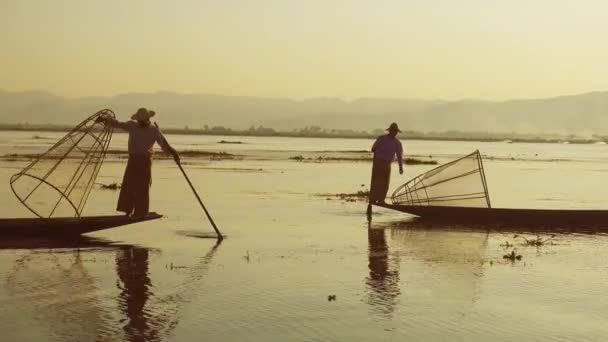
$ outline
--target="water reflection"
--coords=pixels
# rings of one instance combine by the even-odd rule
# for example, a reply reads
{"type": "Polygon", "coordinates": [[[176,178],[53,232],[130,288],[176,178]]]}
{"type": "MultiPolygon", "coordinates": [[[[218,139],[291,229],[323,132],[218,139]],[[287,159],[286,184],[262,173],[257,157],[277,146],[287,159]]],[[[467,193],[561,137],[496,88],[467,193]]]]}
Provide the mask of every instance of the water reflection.
{"type": "MultiPolygon", "coordinates": [[[[108,323],[100,295],[100,289],[84,264],[89,255],[75,250],[65,250],[66,246],[74,246],[75,241],[45,241],[38,244],[16,240],[11,243],[3,241],[2,248],[22,248],[28,245],[33,249],[18,258],[13,267],[7,274],[5,286],[7,296],[2,306],[6,311],[4,317],[12,317],[16,320],[11,326],[16,333],[26,331],[32,334],[40,334],[42,341],[52,335],[61,340],[93,340],[107,332],[106,325],[108,323]],[[41,248],[60,248],[48,252],[37,250],[41,248]]],[[[108,247],[107,242],[99,240],[81,240],[91,247],[100,248],[108,247]]],[[[12,339],[10,329],[3,334],[7,340],[21,340],[21,338],[12,339]]]]}
{"type": "Polygon", "coordinates": [[[384,229],[368,229],[368,259],[369,275],[366,279],[366,284],[368,288],[368,295],[367,302],[375,308],[381,313],[389,316],[394,312],[400,292],[399,281],[399,257],[390,257],[384,229]]]}
{"type": "Polygon", "coordinates": [[[45,241],[38,244],[22,241],[2,245],[0,249],[31,248],[25,251],[15,250],[17,256],[7,274],[4,288],[5,292],[0,290],[0,317],[14,317],[14,322],[4,321],[12,327],[4,336],[8,340],[20,340],[25,332],[35,339],[49,339],[83,341],[92,340],[149,341],[160,341],[171,335],[177,326],[184,307],[192,301],[192,295],[198,287],[219,245],[215,245],[192,267],[187,267],[182,275],[171,272],[172,278],[162,280],[162,273],[155,276],[151,271],[150,262],[157,251],[135,246],[113,244],[107,241],[85,238],[67,241],[45,241]],[[115,267],[109,267],[113,258],[115,267]],[[166,282],[175,285],[166,287],[166,282]]]}
{"type": "Polygon", "coordinates": [[[196,265],[188,269],[185,279],[166,294],[159,294],[155,292],[149,269],[149,249],[137,247],[126,247],[119,250],[116,256],[116,269],[121,285],[121,291],[118,297],[119,307],[125,318],[123,328],[126,339],[131,342],[160,341],[171,334],[178,325],[181,312],[186,305],[194,300],[195,290],[201,285],[197,282],[203,278],[210,263],[221,242],[217,242],[199,261],[196,265]]]}
{"type": "Polygon", "coordinates": [[[120,293],[118,297],[119,303],[119,307],[126,317],[126,323],[123,327],[125,335],[129,341],[159,341],[158,331],[155,327],[163,322],[153,322],[156,317],[149,315],[146,311],[146,304],[151,294],[151,281],[148,272],[148,258],[149,254],[147,249],[134,247],[124,247],[117,251],[116,258],[116,269],[118,277],[122,284],[120,293]]]}
{"type": "Polygon", "coordinates": [[[78,236],[63,238],[28,237],[27,237],[3,236],[0,240],[0,250],[14,250],[23,249],[32,250],[49,249],[62,250],[66,249],[77,250],[85,248],[90,248],[112,250],[117,248],[121,245],[109,240],[108,240],[83,236],[78,236]]]}
{"type": "Polygon", "coordinates": [[[413,217],[405,221],[389,223],[392,228],[445,230],[458,231],[492,232],[527,233],[535,234],[550,233],[563,233],[567,234],[571,233],[588,234],[604,234],[608,232],[608,222],[589,222],[589,218],[586,220],[576,221],[552,222],[548,221],[544,222],[519,222],[515,221],[511,222],[476,222],[464,223],[466,222],[457,223],[446,221],[439,218],[431,218],[413,217]]]}
{"type": "Polygon", "coordinates": [[[390,317],[398,305],[400,311],[418,313],[427,310],[430,317],[443,317],[446,321],[460,317],[471,309],[481,294],[481,280],[483,276],[484,262],[489,232],[456,231],[437,226],[430,230],[428,226],[420,226],[415,223],[376,225],[374,229],[368,229],[368,239],[369,247],[368,256],[369,274],[365,280],[367,291],[367,301],[377,313],[390,317]],[[406,283],[401,279],[406,274],[406,283]]]}

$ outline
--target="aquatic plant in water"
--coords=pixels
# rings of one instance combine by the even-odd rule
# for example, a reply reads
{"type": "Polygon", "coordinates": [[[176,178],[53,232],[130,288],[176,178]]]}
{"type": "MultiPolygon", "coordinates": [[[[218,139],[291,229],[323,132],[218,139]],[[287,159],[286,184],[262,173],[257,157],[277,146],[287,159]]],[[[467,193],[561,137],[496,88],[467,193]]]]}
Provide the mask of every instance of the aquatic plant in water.
{"type": "Polygon", "coordinates": [[[118,190],[121,188],[121,184],[117,183],[113,183],[107,184],[97,183],[100,187],[101,189],[112,190],[118,190]]]}
{"type": "Polygon", "coordinates": [[[519,255],[515,253],[515,250],[512,250],[511,253],[510,253],[503,255],[503,259],[508,259],[511,261],[520,260],[522,259],[522,255],[519,255]]]}
{"type": "Polygon", "coordinates": [[[552,245],[554,244],[552,240],[557,235],[553,234],[547,238],[542,238],[538,235],[536,236],[538,237],[529,239],[524,236],[521,236],[517,234],[513,236],[514,239],[519,238],[523,239],[525,244],[525,245],[538,247],[543,246],[547,244],[551,244],[552,245]]]}

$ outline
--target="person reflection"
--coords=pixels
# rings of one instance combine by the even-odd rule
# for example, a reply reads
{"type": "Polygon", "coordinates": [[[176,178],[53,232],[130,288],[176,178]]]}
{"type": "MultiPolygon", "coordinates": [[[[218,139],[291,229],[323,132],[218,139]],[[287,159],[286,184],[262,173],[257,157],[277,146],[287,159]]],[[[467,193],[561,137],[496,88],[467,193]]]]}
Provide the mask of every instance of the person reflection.
{"type": "Polygon", "coordinates": [[[151,283],[148,273],[148,256],[149,250],[135,247],[128,247],[118,250],[116,258],[116,263],[118,276],[122,284],[122,290],[119,296],[119,304],[120,308],[127,317],[127,321],[123,328],[128,341],[158,341],[159,337],[154,325],[148,319],[150,315],[147,313],[146,304],[149,300],[151,283]]]}
{"type": "Polygon", "coordinates": [[[389,250],[385,236],[385,230],[381,229],[368,229],[368,259],[369,275],[366,279],[367,290],[368,294],[367,302],[382,314],[390,316],[393,312],[397,303],[397,299],[400,294],[399,281],[399,259],[390,259],[389,250]]]}
{"type": "Polygon", "coordinates": [[[170,295],[163,296],[152,292],[153,287],[149,275],[149,249],[130,247],[123,248],[118,251],[116,257],[116,267],[121,289],[119,296],[119,308],[126,317],[123,329],[127,341],[159,341],[170,334],[177,326],[181,315],[180,311],[195,298],[200,285],[200,281],[204,276],[220,243],[218,242],[197,264],[190,268],[186,280],[176,285],[170,295]]]}

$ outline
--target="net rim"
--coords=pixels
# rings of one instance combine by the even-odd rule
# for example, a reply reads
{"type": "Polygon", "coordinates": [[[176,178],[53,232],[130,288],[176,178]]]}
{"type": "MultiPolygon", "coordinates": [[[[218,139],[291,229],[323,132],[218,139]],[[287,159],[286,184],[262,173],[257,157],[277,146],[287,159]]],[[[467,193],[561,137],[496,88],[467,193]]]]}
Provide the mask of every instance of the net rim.
{"type": "MultiPolygon", "coordinates": [[[[11,176],[10,183],[11,189],[13,193],[17,198],[20,202],[20,203],[37,216],[41,218],[47,218],[39,213],[28,205],[26,202],[27,199],[24,200],[17,192],[13,185],[13,183],[23,176],[29,177],[39,181],[44,184],[49,186],[58,193],[60,194],[61,198],[66,200],[73,208],[75,213],[75,217],[80,217],[81,213],[71,200],[58,188],[49,182],[39,177],[26,173],[21,172],[11,176]]],[[[50,218],[50,216],[47,217],[50,218]]]]}
{"type": "MultiPolygon", "coordinates": [[[[105,159],[105,151],[109,145],[114,128],[110,128],[108,140],[105,145],[100,141],[98,137],[88,132],[95,124],[82,132],[82,129],[87,123],[100,117],[107,116],[115,119],[115,113],[110,109],[106,108],[98,111],[88,117],[72,129],[48,149],[45,152],[40,154],[21,171],[11,176],[10,181],[11,190],[21,204],[34,214],[40,218],[52,218],[54,210],[47,216],[42,215],[26,203],[28,196],[24,199],[21,195],[18,194],[15,188],[14,183],[23,176],[39,181],[39,185],[45,184],[60,194],[60,202],[63,198],[68,202],[74,211],[74,217],[81,217],[84,206],[83,202],[77,207],[72,200],[61,189],[44,179],[28,173],[35,164],[41,159],[57,148],[64,139],[72,138],[72,134],[76,132],[81,132],[94,138],[96,142],[104,151],[101,162],[105,159]]],[[[87,193],[84,198],[86,204],[87,193]]]]}
{"type": "MultiPolygon", "coordinates": [[[[482,179],[482,183],[485,191],[485,196],[488,206],[491,207],[485,176],[485,173],[483,167],[481,154],[479,150],[475,150],[475,151],[457,159],[431,169],[425,172],[419,174],[397,188],[394,191],[391,196],[391,200],[394,205],[402,204],[396,199],[400,196],[406,195],[409,192],[399,193],[409,188],[413,183],[414,187],[418,182],[422,182],[425,175],[435,172],[442,169],[445,169],[460,161],[473,156],[476,156],[479,168],[478,169],[482,179]]],[[[421,203],[424,201],[417,201],[421,203]]]]}

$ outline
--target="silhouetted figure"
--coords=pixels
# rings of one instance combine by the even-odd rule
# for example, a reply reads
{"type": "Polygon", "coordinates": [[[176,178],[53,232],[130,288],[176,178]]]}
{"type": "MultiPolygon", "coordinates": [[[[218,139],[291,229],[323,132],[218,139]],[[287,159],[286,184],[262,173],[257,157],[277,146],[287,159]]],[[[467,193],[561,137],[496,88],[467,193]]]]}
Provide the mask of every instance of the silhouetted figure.
{"type": "Polygon", "coordinates": [[[146,216],[149,211],[149,191],[151,184],[151,173],[153,146],[155,143],[159,144],[165,153],[171,154],[176,161],[179,161],[179,156],[175,150],[168,144],[157,127],[151,124],[150,118],[154,116],[155,112],[141,107],[136,113],[132,115],[131,120],[126,122],[120,122],[113,118],[108,117],[103,119],[105,123],[117,128],[123,129],[129,133],[128,149],[129,157],[126,169],[124,175],[117,206],[117,210],[127,214],[139,217],[146,216]]]}
{"type": "Polygon", "coordinates": [[[389,188],[391,169],[391,165],[396,155],[398,161],[400,174],[403,174],[403,150],[401,142],[395,137],[400,131],[396,123],[392,123],[387,130],[388,134],[378,137],[371,149],[374,154],[369,199],[370,203],[375,204],[384,204],[385,199],[389,188]]]}
{"type": "Polygon", "coordinates": [[[368,229],[368,257],[369,277],[365,280],[368,287],[368,303],[385,314],[392,314],[397,303],[396,298],[400,295],[399,280],[399,260],[390,261],[389,250],[385,236],[385,230],[377,229],[368,229]],[[391,265],[395,268],[391,271],[391,265]]]}

